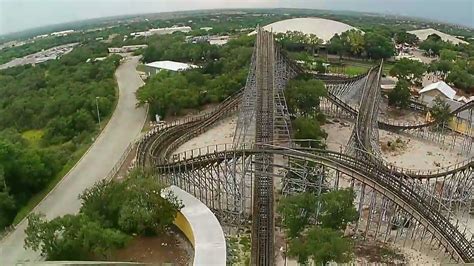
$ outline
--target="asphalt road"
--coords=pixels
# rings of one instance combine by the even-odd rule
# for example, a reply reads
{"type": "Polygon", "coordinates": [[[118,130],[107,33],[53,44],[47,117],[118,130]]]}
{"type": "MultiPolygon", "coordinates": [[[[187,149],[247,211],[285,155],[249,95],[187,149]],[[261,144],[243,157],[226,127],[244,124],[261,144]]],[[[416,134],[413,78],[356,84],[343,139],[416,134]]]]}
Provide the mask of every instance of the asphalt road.
{"type": "MultiPolygon", "coordinates": [[[[135,70],[139,57],[132,57],[119,66],[115,74],[119,87],[119,98],[117,106],[112,117],[102,133],[93,144],[90,149],[67,175],[61,181],[50,194],[45,197],[33,211],[45,214],[48,219],[67,214],[79,212],[80,204],[78,197],[85,188],[89,187],[106,176],[120,158],[131,141],[135,139],[139,134],[146,118],[146,112],[144,108],[136,108],[136,102],[135,92],[143,83],[135,70]]],[[[23,220],[12,233],[0,241],[0,265],[12,265],[24,261],[33,261],[42,260],[39,254],[23,248],[25,235],[24,231],[27,225],[27,221],[23,220]]]]}

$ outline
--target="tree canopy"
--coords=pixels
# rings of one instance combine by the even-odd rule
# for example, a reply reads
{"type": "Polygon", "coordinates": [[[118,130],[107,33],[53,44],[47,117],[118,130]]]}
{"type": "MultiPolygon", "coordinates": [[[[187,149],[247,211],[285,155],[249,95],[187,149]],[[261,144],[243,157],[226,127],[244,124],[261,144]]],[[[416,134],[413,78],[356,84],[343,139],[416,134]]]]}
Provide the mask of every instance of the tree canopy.
{"type": "Polygon", "coordinates": [[[372,59],[376,59],[389,58],[395,54],[395,50],[392,41],[388,38],[380,34],[376,33],[369,32],[364,35],[365,41],[365,49],[367,56],[372,59]]]}
{"type": "Polygon", "coordinates": [[[396,43],[398,44],[402,44],[406,43],[412,45],[416,44],[419,42],[419,38],[415,35],[404,31],[399,31],[401,32],[396,33],[394,38],[396,43]]]}
{"type": "Polygon", "coordinates": [[[453,47],[454,46],[450,43],[446,42],[441,39],[441,37],[435,34],[431,34],[431,35],[427,37],[427,39],[421,42],[419,46],[420,49],[424,50],[427,54],[434,55],[440,55],[440,51],[444,49],[449,49],[453,47]]]}
{"type": "Polygon", "coordinates": [[[448,103],[445,100],[438,96],[439,97],[436,97],[434,101],[434,105],[431,107],[430,112],[435,121],[439,123],[444,123],[448,122],[451,118],[450,111],[450,107],[448,103]]]}
{"type": "Polygon", "coordinates": [[[148,235],[161,233],[172,224],[178,211],[182,208],[182,204],[173,194],[169,194],[165,197],[161,197],[162,186],[152,177],[142,172],[133,172],[125,181],[101,181],[91,188],[86,190],[81,196],[83,202],[79,214],[73,215],[67,215],[48,221],[41,215],[33,214],[28,217],[28,225],[26,231],[25,247],[37,251],[50,260],[75,260],[106,259],[116,249],[125,246],[132,235],[148,235]]]}
{"type": "Polygon", "coordinates": [[[366,58],[377,59],[388,58],[394,55],[395,51],[394,46],[390,38],[385,35],[380,29],[368,32],[364,34],[360,31],[354,29],[345,32],[339,35],[337,34],[331,38],[327,46],[329,52],[337,54],[342,57],[344,55],[349,55],[359,57],[365,56],[366,58]]]}
{"type": "Polygon", "coordinates": [[[391,69],[389,73],[393,76],[397,77],[398,79],[402,79],[408,81],[413,84],[421,84],[423,76],[427,69],[426,65],[420,62],[406,58],[402,58],[395,63],[391,69]]]}
{"type": "Polygon", "coordinates": [[[161,116],[182,114],[185,109],[199,108],[205,104],[219,102],[236,92],[244,86],[253,49],[253,37],[243,36],[230,42],[224,46],[220,47],[203,44],[196,48],[186,45],[180,45],[181,39],[173,35],[158,39],[167,43],[164,47],[168,47],[164,53],[158,53],[154,56],[145,56],[152,49],[163,49],[150,46],[144,51],[144,60],[174,60],[178,59],[186,62],[197,60],[202,64],[202,68],[181,72],[162,71],[156,75],[149,78],[145,86],[139,89],[137,96],[141,104],[148,103],[152,114],[157,114],[161,116]],[[200,49],[199,56],[192,56],[194,49],[200,49]]]}
{"type": "Polygon", "coordinates": [[[314,194],[309,192],[292,195],[281,199],[278,206],[278,212],[282,217],[282,224],[285,229],[289,240],[288,255],[297,259],[300,264],[306,264],[310,259],[315,263],[324,265],[328,262],[332,261],[341,263],[350,261],[352,254],[352,240],[343,237],[342,229],[343,231],[348,223],[352,223],[358,219],[358,214],[353,204],[355,197],[355,193],[350,189],[334,191],[324,193],[319,197],[314,194]]]}
{"type": "Polygon", "coordinates": [[[12,222],[18,210],[23,207],[34,194],[42,190],[67,164],[69,159],[73,160],[84,146],[91,142],[91,138],[98,130],[95,100],[97,96],[102,119],[111,114],[116,98],[116,84],[114,78],[114,72],[120,61],[120,56],[111,56],[102,61],[86,63],[87,58],[103,56],[107,54],[106,46],[95,41],[75,48],[71,53],[64,55],[59,59],[32,66],[19,66],[0,71],[0,141],[0,167],[3,171],[2,185],[0,189],[0,197],[6,197],[0,204],[0,230],[12,222]]]}
{"type": "Polygon", "coordinates": [[[411,95],[409,87],[411,85],[406,80],[402,79],[400,79],[397,83],[394,89],[392,90],[388,93],[388,97],[389,105],[393,105],[401,108],[405,108],[409,106],[410,100],[411,95]]]}
{"type": "Polygon", "coordinates": [[[319,109],[320,98],[327,95],[327,91],[323,82],[319,80],[313,79],[301,79],[294,79],[289,82],[285,91],[285,96],[287,100],[287,104],[289,109],[291,113],[299,113],[304,116],[310,116],[315,114],[319,109]]]}

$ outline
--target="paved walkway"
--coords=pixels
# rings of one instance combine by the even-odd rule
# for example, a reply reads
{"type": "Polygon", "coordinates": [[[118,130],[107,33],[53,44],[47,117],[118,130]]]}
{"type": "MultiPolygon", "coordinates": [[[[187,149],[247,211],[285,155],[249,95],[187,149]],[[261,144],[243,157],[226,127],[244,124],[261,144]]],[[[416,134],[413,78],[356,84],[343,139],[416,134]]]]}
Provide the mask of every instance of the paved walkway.
{"type": "MultiPolygon", "coordinates": [[[[139,134],[146,118],[146,112],[144,108],[136,108],[136,101],[135,92],[143,83],[135,70],[139,57],[132,57],[124,62],[117,70],[115,74],[118,82],[120,95],[117,106],[112,117],[104,130],[88,151],[76,165],[63,179],[49,195],[36,207],[34,211],[44,213],[48,219],[62,215],[77,212],[81,206],[78,196],[86,188],[105,177],[119,159],[127,147],[139,134]]],[[[39,254],[23,248],[25,235],[24,231],[27,225],[27,221],[23,220],[12,233],[5,237],[0,243],[0,265],[14,265],[19,262],[41,260],[39,254]]]]}

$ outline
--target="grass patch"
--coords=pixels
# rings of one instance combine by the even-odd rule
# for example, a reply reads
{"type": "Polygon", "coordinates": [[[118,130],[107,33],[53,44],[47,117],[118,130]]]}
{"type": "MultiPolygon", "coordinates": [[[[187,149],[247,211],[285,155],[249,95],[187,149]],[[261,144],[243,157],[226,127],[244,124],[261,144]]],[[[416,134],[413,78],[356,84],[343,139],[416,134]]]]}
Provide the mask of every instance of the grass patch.
{"type": "Polygon", "coordinates": [[[363,74],[367,72],[368,70],[368,68],[360,66],[346,66],[344,71],[346,75],[353,76],[355,76],[363,74]]]}
{"type": "Polygon", "coordinates": [[[146,69],[146,68],[144,64],[141,64],[139,63],[136,68],[136,70],[142,72],[147,72],[145,71],[146,69]]]}
{"type": "Polygon", "coordinates": [[[38,147],[41,140],[44,134],[44,131],[40,129],[36,129],[38,130],[31,130],[25,131],[21,134],[23,138],[29,142],[29,144],[35,147],[38,147]]]}

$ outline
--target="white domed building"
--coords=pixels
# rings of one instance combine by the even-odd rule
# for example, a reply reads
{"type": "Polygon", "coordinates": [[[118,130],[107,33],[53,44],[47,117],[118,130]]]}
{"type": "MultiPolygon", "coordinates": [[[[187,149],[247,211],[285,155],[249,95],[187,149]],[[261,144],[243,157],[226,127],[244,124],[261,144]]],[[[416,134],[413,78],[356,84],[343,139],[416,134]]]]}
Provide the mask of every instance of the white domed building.
{"type": "MultiPolygon", "coordinates": [[[[297,31],[301,32],[305,34],[313,34],[324,41],[326,44],[335,34],[340,34],[349,30],[354,29],[358,30],[358,29],[342,22],[314,17],[307,18],[296,18],[279,21],[265,26],[263,28],[268,31],[272,31],[275,33],[285,33],[288,31],[297,31]]],[[[255,32],[250,33],[255,35],[255,32]]]]}

